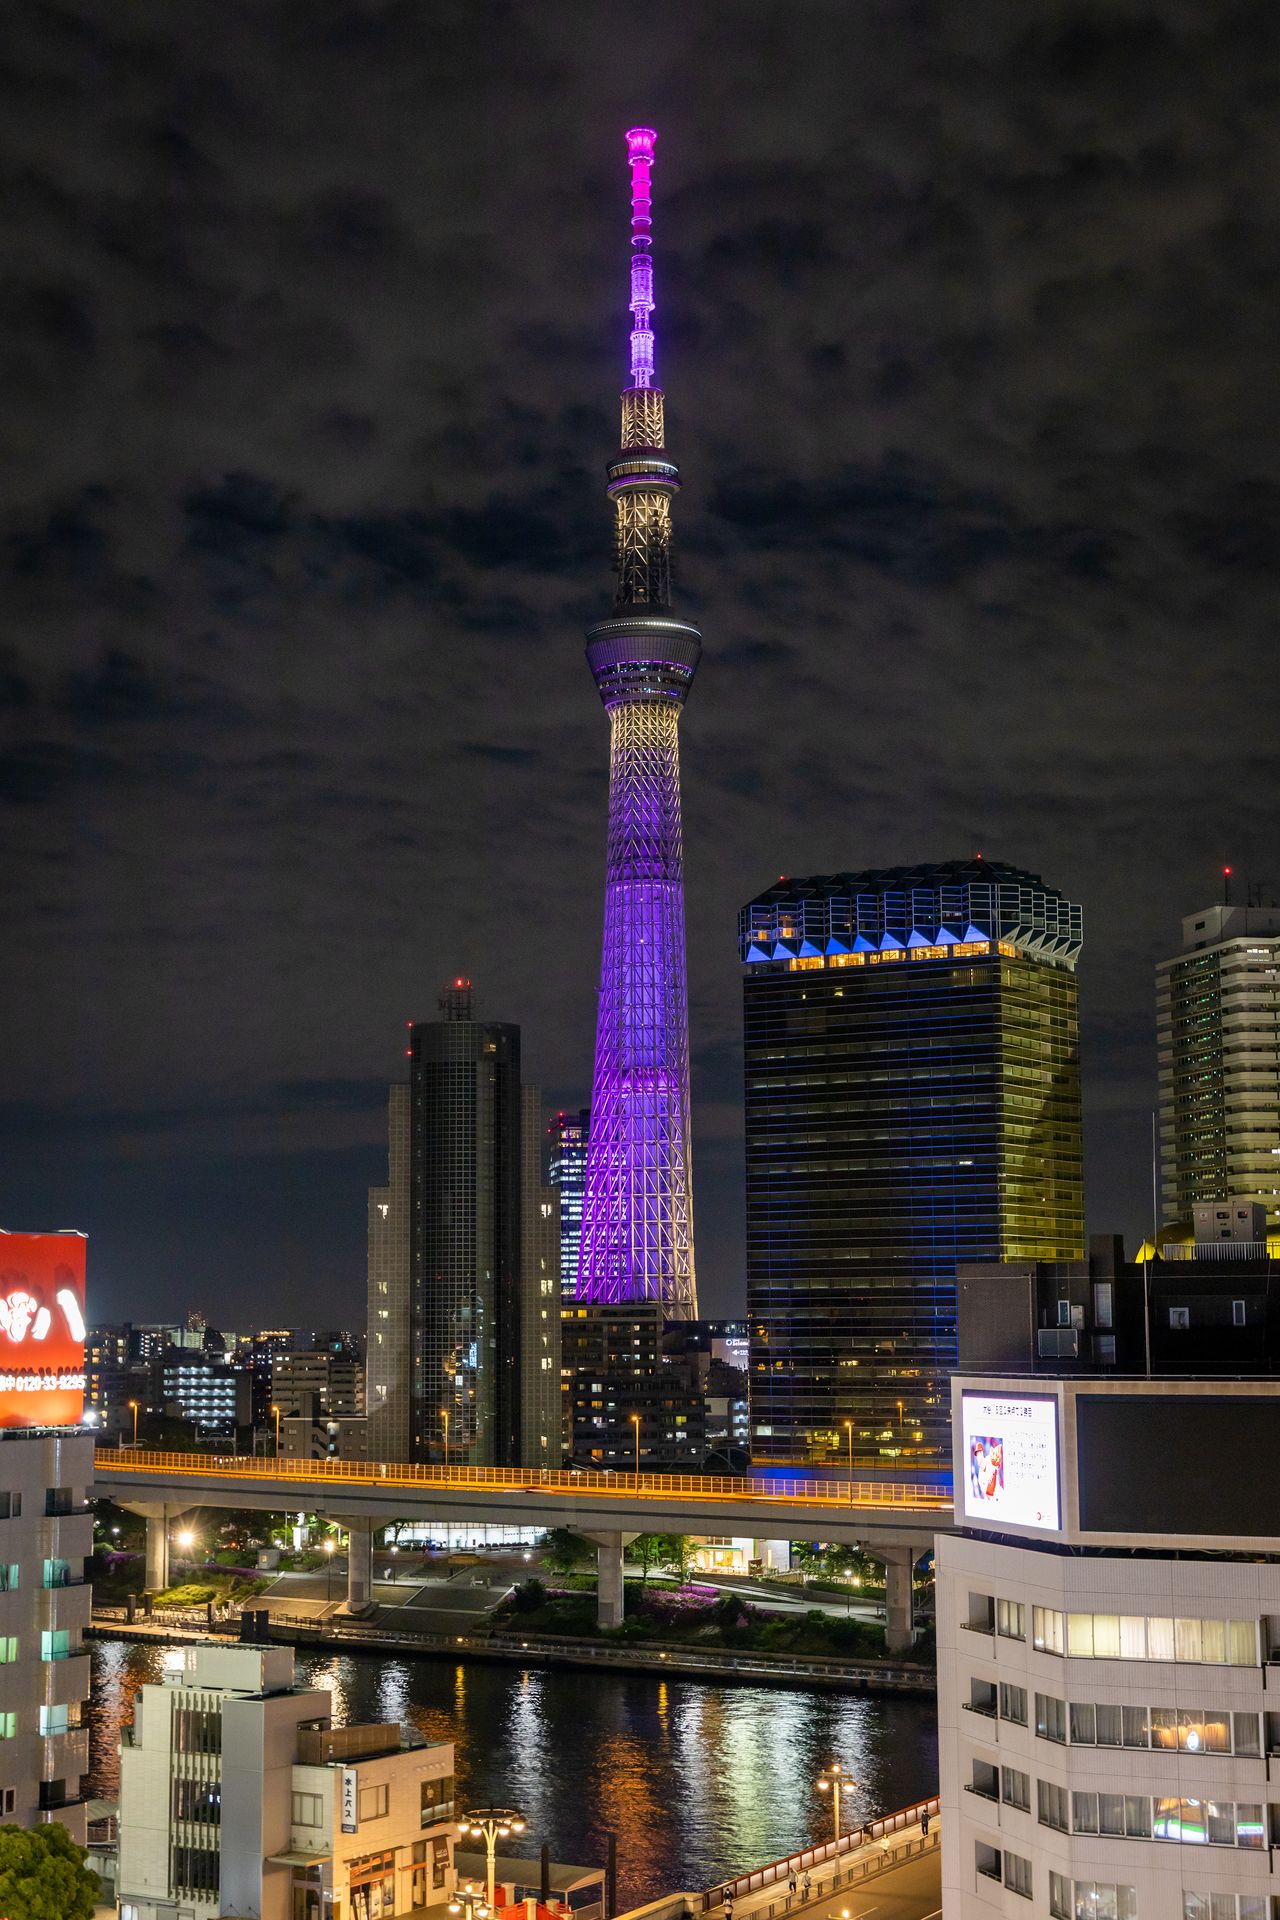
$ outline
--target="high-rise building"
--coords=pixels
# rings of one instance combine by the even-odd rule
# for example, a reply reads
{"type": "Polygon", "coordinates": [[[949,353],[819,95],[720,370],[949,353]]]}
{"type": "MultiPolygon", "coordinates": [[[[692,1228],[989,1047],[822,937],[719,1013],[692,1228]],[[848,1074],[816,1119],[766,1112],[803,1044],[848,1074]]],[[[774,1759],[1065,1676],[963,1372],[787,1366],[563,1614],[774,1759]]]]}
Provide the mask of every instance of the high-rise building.
{"type": "Polygon", "coordinates": [[[553,1113],[548,1124],[548,1182],[559,1194],[560,1220],[560,1284],[562,1297],[566,1302],[576,1298],[589,1125],[589,1108],[553,1113]]]}
{"type": "Polygon", "coordinates": [[[1189,1220],[1196,1202],[1256,1201],[1264,1204],[1270,1232],[1280,1232],[1280,909],[1223,904],[1183,918],[1183,952],[1157,967],[1157,1021],[1159,1054],[1161,1191],[1165,1220],[1189,1220]]]}
{"type": "Polygon", "coordinates": [[[671,503],[679,486],[679,472],[665,450],[663,395],[655,380],[650,174],[656,134],[637,127],[626,134],[632,185],[630,380],[622,398],[621,451],[608,467],[608,492],[614,508],[618,583],[613,613],[588,631],[587,659],[610,721],[610,785],[603,943],[578,1287],[580,1298],[603,1305],[644,1299],[660,1303],[671,1318],[696,1316],[690,1141],[689,1060],[678,723],[702,651],[699,630],[670,611],[671,503]]]}
{"type": "Polygon", "coordinates": [[[978,860],[780,881],[743,910],[748,1301],[752,1450],[758,1461],[845,1463],[850,1453],[942,1464],[949,1458],[947,1372],[956,1357],[956,1266],[963,1260],[1076,1260],[1084,1248],[1076,963],[1082,940],[1081,911],[1028,872],[978,860]]]}
{"type": "Polygon", "coordinates": [[[368,1445],[371,1458],[443,1458],[476,1465],[559,1464],[559,1436],[554,1385],[558,1380],[558,1211],[555,1193],[540,1180],[542,1121],[536,1090],[521,1086],[519,1027],[475,1020],[470,982],[459,977],[440,996],[440,1020],[411,1028],[409,1086],[391,1091],[388,1183],[369,1193],[368,1445]],[[523,1457],[537,1435],[537,1455],[523,1457]]]}

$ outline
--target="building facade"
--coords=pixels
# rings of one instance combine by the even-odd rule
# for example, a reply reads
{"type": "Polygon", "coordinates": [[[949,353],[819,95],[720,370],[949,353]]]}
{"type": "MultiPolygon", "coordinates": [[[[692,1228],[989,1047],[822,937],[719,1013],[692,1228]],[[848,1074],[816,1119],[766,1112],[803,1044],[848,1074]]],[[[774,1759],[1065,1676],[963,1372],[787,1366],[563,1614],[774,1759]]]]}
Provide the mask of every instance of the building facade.
{"type": "Polygon", "coordinates": [[[944,1463],[949,1457],[947,1376],[956,1359],[956,1267],[962,1260],[1073,1260],[1084,1253],[1081,1114],[1076,966],[1082,939],[1081,911],[1035,877],[1005,865],[974,860],[779,882],[744,909],[739,924],[744,983],[747,1250],[752,1452],[757,1461],[845,1463],[849,1455],[944,1463]]]}
{"type": "Polygon", "coordinates": [[[587,660],[610,722],[609,810],[602,954],[577,1295],[597,1305],[654,1300],[673,1318],[696,1316],[690,1129],[688,1012],[678,722],[702,652],[699,630],[671,612],[671,505],[679,486],[679,471],[665,450],[664,397],[657,383],[653,333],[654,283],[651,243],[651,170],[656,133],[637,127],[626,134],[632,193],[630,379],[622,398],[621,451],[608,467],[608,494],[614,510],[618,582],[613,613],[588,631],[587,660]]]}
{"type": "Polygon", "coordinates": [[[118,1898],[121,1920],[204,1920],[204,1916],[253,1914],[260,1920],[376,1920],[378,1916],[424,1911],[443,1915],[453,1894],[453,1751],[451,1743],[427,1744],[393,1724],[331,1728],[329,1693],[296,1688],[291,1649],[200,1645],[168,1654],[163,1683],[142,1686],[120,1749],[118,1898]]]}
{"type": "Polygon", "coordinates": [[[937,1624],[944,1920],[1029,1914],[1084,1920],[1277,1920],[1272,1852],[1280,1833],[1280,1796],[1271,1775],[1280,1735],[1272,1678],[1280,1648],[1280,1499],[1257,1467],[1280,1445],[1280,1390],[1274,1382],[1043,1381],[975,1376],[955,1380],[957,1531],[937,1543],[937,1624]]]}
{"type": "Polygon", "coordinates": [[[575,1462],[588,1467],[646,1471],[701,1467],[706,1453],[706,1406],[704,1388],[709,1359],[703,1355],[665,1355],[663,1310],[656,1303],[639,1301],[628,1305],[592,1306],[580,1303],[563,1309],[562,1354],[569,1450],[575,1462]]]}
{"type": "Polygon", "coordinates": [[[70,1432],[10,1429],[0,1432],[0,1824],[31,1827],[57,1818],[81,1845],[86,1839],[85,1782],[89,1766],[88,1728],[89,1656],[82,1637],[90,1622],[92,1527],[87,1501],[93,1478],[93,1436],[70,1432]]]}
{"type": "Polygon", "coordinates": [[[366,1406],[370,1458],[443,1459],[485,1466],[554,1464],[559,1460],[556,1410],[559,1268],[558,1199],[541,1178],[542,1115],[536,1089],[522,1085],[519,1027],[475,1020],[471,983],[459,978],[441,993],[439,1021],[413,1024],[408,1087],[391,1090],[388,1183],[369,1192],[369,1287],[366,1406]]]}
{"type": "Polygon", "coordinates": [[[1160,1152],[1162,1204],[1166,1220],[1188,1220],[1196,1202],[1253,1201],[1265,1206],[1268,1231],[1280,1235],[1280,909],[1220,905],[1183,918],[1183,951],[1157,967],[1157,1024],[1160,1083],[1160,1152]]]}
{"type": "Polygon", "coordinates": [[[547,1181],[559,1195],[561,1296],[566,1302],[576,1298],[590,1115],[588,1107],[554,1113],[547,1125],[548,1156],[547,1181]]]}

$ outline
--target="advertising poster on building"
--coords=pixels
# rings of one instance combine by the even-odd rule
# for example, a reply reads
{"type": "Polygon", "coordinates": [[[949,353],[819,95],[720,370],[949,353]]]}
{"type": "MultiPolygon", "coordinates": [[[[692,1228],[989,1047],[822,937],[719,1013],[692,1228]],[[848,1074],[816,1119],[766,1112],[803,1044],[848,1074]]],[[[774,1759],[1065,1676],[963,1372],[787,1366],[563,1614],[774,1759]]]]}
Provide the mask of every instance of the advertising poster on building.
{"type": "Polygon", "coordinates": [[[996,1528],[1007,1524],[1052,1531],[1060,1526],[1057,1402],[1051,1397],[1001,1396],[964,1392],[962,1396],[962,1430],[964,1465],[964,1511],[967,1519],[996,1528]]]}
{"type": "Polygon", "coordinates": [[[358,1770],[353,1768],[344,1768],[342,1772],[341,1785],[341,1831],[345,1834],[354,1834],[358,1829],[358,1770]]]}
{"type": "Polygon", "coordinates": [[[84,1407],[85,1276],[86,1240],[76,1232],[29,1234],[0,1231],[0,1427],[69,1426],[80,1423],[84,1407]]]}

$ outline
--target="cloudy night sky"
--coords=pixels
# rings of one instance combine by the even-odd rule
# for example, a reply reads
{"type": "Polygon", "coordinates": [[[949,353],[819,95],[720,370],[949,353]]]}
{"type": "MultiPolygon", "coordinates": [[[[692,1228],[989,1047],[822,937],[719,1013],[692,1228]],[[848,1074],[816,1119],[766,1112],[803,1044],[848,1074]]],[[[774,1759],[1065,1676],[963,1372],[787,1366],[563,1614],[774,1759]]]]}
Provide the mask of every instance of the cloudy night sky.
{"type": "Polygon", "coordinates": [[[608,729],[583,658],[583,626],[611,605],[610,520],[602,489],[624,370],[629,212],[623,129],[654,124],[658,366],[685,489],[677,505],[677,606],[702,623],[707,650],[683,725],[700,1290],[705,1312],[743,1306],[739,906],[777,876],[972,854],[1026,865],[1085,906],[1082,996],[1090,1228],[1138,1234],[1149,1220],[1155,960],[1177,947],[1180,916],[1219,897],[1223,862],[1279,898],[1277,674],[1280,15],[1270,0],[991,0],[979,7],[896,0],[793,0],[792,5],[474,0],[29,0],[8,12],[0,72],[4,281],[0,828],[3,852],[0,1224],[89,1231],[91,1316],[149,1318],[200,1306],[221,1325],[363,1323],[365,1186],[383,1177],[385,1088],[447,975],[473,975],[483,1016],[522,1024],[527,1072],[556,1104],[588,1097],[602,896],[608,729]]]}

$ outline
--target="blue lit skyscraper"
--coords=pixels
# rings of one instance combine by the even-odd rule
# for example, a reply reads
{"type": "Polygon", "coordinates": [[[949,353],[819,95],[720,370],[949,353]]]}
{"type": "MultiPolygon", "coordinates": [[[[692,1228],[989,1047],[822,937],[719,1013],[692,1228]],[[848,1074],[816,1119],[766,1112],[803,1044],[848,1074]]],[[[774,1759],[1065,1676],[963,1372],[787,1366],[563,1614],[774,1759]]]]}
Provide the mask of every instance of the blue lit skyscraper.
{"type": "Polygon", "coordinates": [[[589,1131],[589,1108],[582,1108],[554,1113],[548,1124],[548,1185],[560,1193],[560,1285],[562,1298],[567,1301],[576,1299],[579,1253],[589,1131]]]}
{"type": "Polygon", "coordinates": [[[1083,1254],[1082,1146],[1076,966],[1082,936],[1081,911],[1028,872],[978,860],[782,880],[743,910],[748,1315],[752,1455],[758,1461],[844,1463],[849,1452],[942,1467],[949,1456],[947,1374],[956,1354],[955,1272],[958,1261],[1069,1261],[1083,1254]]]}

